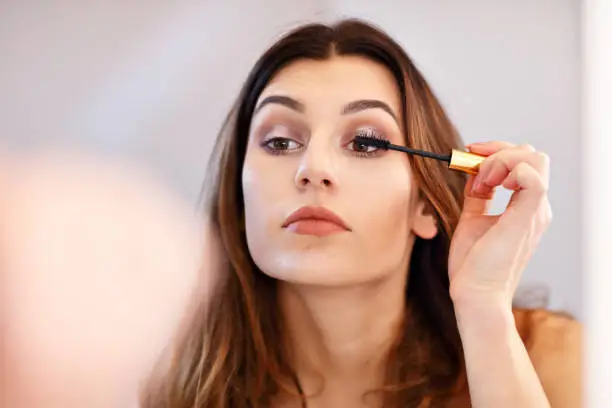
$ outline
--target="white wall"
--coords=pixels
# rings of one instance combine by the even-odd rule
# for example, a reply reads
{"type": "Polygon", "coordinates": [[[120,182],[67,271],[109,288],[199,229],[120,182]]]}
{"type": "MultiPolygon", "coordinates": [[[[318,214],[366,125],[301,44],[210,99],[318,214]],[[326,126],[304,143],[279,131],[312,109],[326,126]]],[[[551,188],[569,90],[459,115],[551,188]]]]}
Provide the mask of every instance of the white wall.
{"type": "Polygon", "coordinates": [[[389,0],[250,1],[202,2],[74,2],[67,0],[52,2],[2,2],[0,6],[0,136],[16,146],[54,142],[75,143],[143,159],[159,168],[184,194],[195,198],[203,177],[206,160],[217,130],[252,63],[277,34],[304,21],[343,14],[366,17],[392,33],[406,48],[436,90],[467,141],[502,139],[519,143],[528,142],[549,153],[553,164],[551,195],[555,220],[526,273],[524,283],[544,283],[551,289],[551,305],[582,316],[581,295],[580,160],[579,12],[577,0],[479,0],[406,0],[401,2],[389,0]]]}
{"type": "Polygon", "coordinates": [[[221,122],[254,61],[278,34],[299,23],[317,17],[320,9],[316,0],[301,1],[265,0],[263,8],[260,2],[233,0],[224,1],[222,7],[215,1],[186,2],[148,1],[77,1],[63,0],[51,2],[0,2],[0,136],[15,145],[26,146],[53,143],[78,144],[142,159],[160,168],[187,195],[196,196],[203,178],[206,160],[221,122]]]}

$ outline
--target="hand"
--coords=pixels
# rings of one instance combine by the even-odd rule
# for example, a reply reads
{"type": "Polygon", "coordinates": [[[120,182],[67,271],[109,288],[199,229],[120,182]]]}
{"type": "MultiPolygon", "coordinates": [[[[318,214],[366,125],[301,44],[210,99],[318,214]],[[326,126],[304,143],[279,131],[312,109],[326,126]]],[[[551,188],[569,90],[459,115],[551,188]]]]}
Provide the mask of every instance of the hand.
{"type": "Polygon", "coordinates": [[[471,176],[466,186],[464,208],[451,243],[449,262],[450,291],[454,302],[468,302],[483,298],[494,298],[510,305],[523,270],[551,220],[551,210],[547,195],[549,183],[549,157],[530,146],[516,146],[502,141],[468,145],[471,152],[488,157],[483,161],[478,176],[471,176]],[[499,185],[514,191],[505,213],[493,216],[487,214],[489,204],[495,190],[499,185]]]}

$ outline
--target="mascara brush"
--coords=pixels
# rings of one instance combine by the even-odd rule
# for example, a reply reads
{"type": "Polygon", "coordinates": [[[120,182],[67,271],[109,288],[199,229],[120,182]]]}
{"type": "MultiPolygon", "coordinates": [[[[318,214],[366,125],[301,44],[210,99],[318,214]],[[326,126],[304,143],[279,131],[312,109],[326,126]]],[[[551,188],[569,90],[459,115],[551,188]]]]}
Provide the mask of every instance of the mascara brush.
{"type": "Polygon", "coordinates": [[[390,143],[390,141],[376,137],[365,132],[354,137],[354,143],[366,146],[378,148],[386,150],[395,150],[418,156],[435,159],[447,163],[449,168],[453,170],[462,172],[473,175],[478,173],[480,164],[484,161],[485,157],[476,154],[453,149],[449,155],[445,155],[406,147],[390,143]]]}

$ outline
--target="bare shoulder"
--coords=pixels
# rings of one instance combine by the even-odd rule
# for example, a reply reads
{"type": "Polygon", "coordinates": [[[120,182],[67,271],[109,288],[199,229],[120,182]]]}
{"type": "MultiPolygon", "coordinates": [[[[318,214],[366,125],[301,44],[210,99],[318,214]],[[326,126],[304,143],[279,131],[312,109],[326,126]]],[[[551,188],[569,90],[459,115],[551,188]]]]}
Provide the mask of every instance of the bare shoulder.
{"type": "Polygon", "coordinates": [[[515,309],[514,313],[517,329],[524,342],[533,364],[553,408],[574,407],[582,406],[582,353],[583,331],[582,324],[571,316],[542,309],[515,309]]]}

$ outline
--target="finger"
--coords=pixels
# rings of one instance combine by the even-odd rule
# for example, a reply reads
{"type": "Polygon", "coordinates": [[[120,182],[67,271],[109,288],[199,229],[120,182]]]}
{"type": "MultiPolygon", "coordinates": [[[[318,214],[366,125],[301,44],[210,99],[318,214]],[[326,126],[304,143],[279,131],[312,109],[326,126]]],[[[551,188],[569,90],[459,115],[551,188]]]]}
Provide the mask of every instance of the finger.
{"type": "MultiPolygon", "coordinates": [[[[526,236],[526,245],[523,245],[522,255],[518,258],[522,259],[519,265],[519,270],[524,270],[534,250],[539,244],[552,219],[552,214],[550,204],[548,199],[544,197],[535,217],[530,217],[532,221],[528,225],[528,229],[526,224],[523,228],[529,235],[526,236]]],[[[516,281],[513,286],[516,288],[520,280],[520,275],[516,277],[516,281]]]]}
{"type": "Polygon", "coordinates": [[[539,242],[541,238],[543,233],[548,227],[551,224],[553,216],[552,215],[552,209],[547,196],[546,198],[540,207],[537,217],[537,223],[539,228],[541,232],[537,237],[537,242],[539,242]]]}
{"type": "MultiPolygon", "coordinates": [[[[535,220],[537,228],[543,231],[549,226],[552,220],[552,209],[550,203],[546,194],[537,210],[535,216],[536,220],[535,220]]],[[[507,207],[510,208],[517,205],[517,201],[521,196],[521,190],[519,187],[512,196],[509,202],[507,207]]],[[[539,242],[539,237],[537,239],[539,242]]]]}
{"type": "Polygon", "coordinates": [[[500,234],[498,239],[502,239],[507,247],[519,250],[517,260],[528,258],[534,247],[535,238],[543,231],[537,224],[537,217],[538,209],[546,199],[546,193],[540,176],[534,168],[527,163],[521,162],[512,171],[509,177],[516,180],[521,187],[515,194],[514,203],[512,206],[508,206],[505,211],[499,218],[496,224],[497,230],[500,234]]]}
{"type": "Polygon", "coordinates": [[[532,166],[525,162],[521,162],[516,165],[503,183],[504,186],[516,186],[511,202],[506,211],[505,215],[514,222],[521,224],[521,220],[531,220],[538,216],[541,208],[546,201],[547,193],[547,188],[539,172],[532,166]]]}
{"type": "Polygon", "coordinates": [[[493,192],[491,189],[490,194],[479,195],[474,193],[473,190],[476,176],[470,175],[466,184],[464,194],[464,198],[463,213],[466,215],[478,215],[487,214],[489,210],[493,196],[493,192]]]}
{"type": "MultiPolygon", "coordinates": [[[[469,182],[469,190],[466,189],[466,201],[464,204],[467,212],[478,214],[483,214],[487,212],[496,187],[502,185],[506,188],[512,190],[516,190],[521,187],[516,185],[514,179],[508,177],[514,167],[520,162],[525,162],[531,165],[541,174],[545,187],[548,188],[549,180],[549,160],[548,156],[535,150],[532,146],[526,145],[516,147],[506,148],[498,151],[488,158],[481,166],[479,176],[469,182]]],[[[498,143],[498,147],[503,145],[498,143]]]]}
{"type": "MultiPolygon", "coordinates": [[[[532,147],[520,147],[517,148],[500,151],[489,157],[481,164],[479,174],[474,183],[473,190],[473,194],[479,196],[486,196],[492,194],[492,190],[496,187],[502,185],[514,167],[521,162],[525,162],[535,168],[541,176],[547,189],[549,182],[549,159],[547,155],[539,152],[532,152],[532,147]]],[[[508,188],[514,190],[519,186],[508,184],[508,188]]]]}
{"type": "MultiPolygon", "coordinates": [[[[510,151],[499,160],[504,163],[507,168],[513,168],[517,163],[522,161],[527,163],[533,167],[539,174],[546,189],[549,187],[550,175],[549,166],[550,168],[550,159],[546,154],[539,152],[527,154],[521,154],[520,152],[510,151]]],[[[520,186],[511,183],[506,179],[502,181],[504,187],[511,190],[517,190],[520,186]]],[[[492,179],[491,182],[497,181],[496,179],[492,179]]]]}
{"type": "MultiPolygon", "coordinates": [[[[547,188],[546,183],[542,178],[542,174],[536,170],[533,166],[529,166],[525,161],[517,165],[502,184],[506,188],[515,190],[499,225],[505,225],[514,230],[515,240],[522,236],[530,242],[525,247],[529,252],[538,244],[552,219],[552,213],[550,203],[547,197],[547,188]]],[[[530,258],[527,254],[525,259],[530,258]]]]}
{"type": "MultiPolygon", "coordinates": [[[[490,188],[485,188],[481,191],[475,188],[476,177],[469,176],[464,192],[464,203],[463,210],[464,214],[468,214],[479,215],[488,213],[489,208],[494,194],[494,189],[490,188]]],[[[466,145],[467,149],[471,152],[484,156],[488,156],[496,153],[502,150],[512,149],[516,146],[511,143],[500,141],[493,141],[491,142],[482,142],[466,145]]]]}
{"type": "Polygon", "coordinates": [[[511,143],[502,141],[493,141],[489,142],[480,142],[469,144],[466,147],[470,152],[484,156],[489,156],[499,151],[515,147],[515,145],[511,143]]]}

